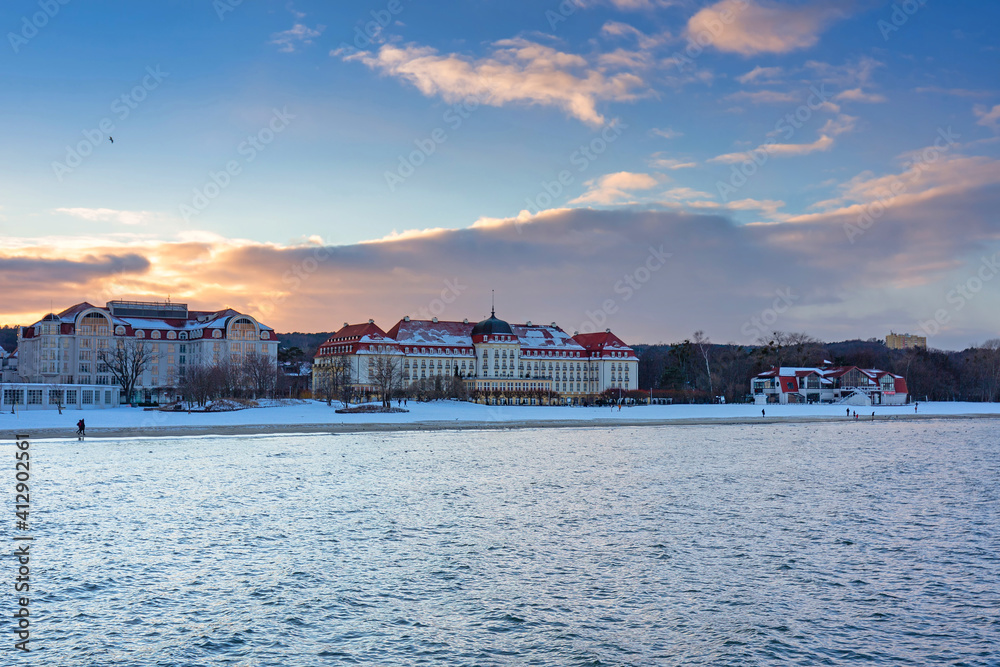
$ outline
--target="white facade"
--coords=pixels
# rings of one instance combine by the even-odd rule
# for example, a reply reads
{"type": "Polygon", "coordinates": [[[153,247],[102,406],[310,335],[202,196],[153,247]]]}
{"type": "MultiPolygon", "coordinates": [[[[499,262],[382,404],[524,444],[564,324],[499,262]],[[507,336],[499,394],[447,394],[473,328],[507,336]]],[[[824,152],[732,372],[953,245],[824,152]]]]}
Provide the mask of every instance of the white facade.
{"type": "Polygon", "coordinates": [[[122,341],[141,345],[153,353],[151,362],[138,380],[135,395],[121,398],[129,402],[172,401],[188,368],[198,365],[208,366],[229,361],[236,361],[250,354],[265,355],[276,367],[278,342],[273,330],[253,318],[230,309],[212,312],[190,311],[185,304],[113,301],[102,308],[86,303],[76,305],[58,314],[50,314],[30,327],[21,329],[18,353],[18,376],[24,382],[76,385],[117,386],[109,368],[100,359],[102,352],[112,349],[122,341]]]}
{"type": "Polygon", "coordinates": [[[1,383],[0,388],[0,412],[17,412],[23,410],[36,410],[47,409],[56,410],[61,406],[65,409],[106,409],[120,406],[120,388],[116,386],[39,384],[27,383],[1,383]]]}
{"type": "Polygon", "coordinates": [[[386,333],[371,320],[366,324],[344,326],[319,348],[314,365],[314,392],[324,374],[339,360],[346,359],[351,368],[352,385],[364,390],[376,390],[368,372],[377,355],[399,355],[402,383],[403,388],[422,379],[457,376],[462,377],[471,391],[521,393],[538,391],[554,392],[575,401],[614,388],[625,392],[637,388],[638,360],[634,352],[611,332],[570,336],[556,325],[510,324],[492,317],[477,324],[464,321],[413,320],[406,316],[386,333]]]}
{"type": "Polygon", "coordinates": [[[905,379],[901,376],[877,369],[865,369],[850,366],[814,368],[794,367],[775,367],[756,376],[751,380],[751,393],[758,404],[773,402],[781,404],[796,403],[837,403],[862,406],[879,405],[901,405],[907,403],[908,391],[905,379]]]}

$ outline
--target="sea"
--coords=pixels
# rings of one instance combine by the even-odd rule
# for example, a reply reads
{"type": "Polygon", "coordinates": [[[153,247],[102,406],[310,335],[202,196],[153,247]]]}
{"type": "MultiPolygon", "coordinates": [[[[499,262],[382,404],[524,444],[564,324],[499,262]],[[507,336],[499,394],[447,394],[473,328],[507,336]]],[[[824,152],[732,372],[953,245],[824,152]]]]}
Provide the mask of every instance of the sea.
{"type": "MultiPolygon", "coordinates": [[[[0,663],[75,666],[558,665],[587,666],[624,665],[1000,665],[1000,422],[973,420],[567,428],[31,442],[30,523],[30,545],[30,655],[15,649],[13,580],[18,567],[12,555],[0,560],[4,614],[0,663]]],[[[1,444],[9,479],[3,482],[9,526],[14,523],[14,443],[1,444]]]]}

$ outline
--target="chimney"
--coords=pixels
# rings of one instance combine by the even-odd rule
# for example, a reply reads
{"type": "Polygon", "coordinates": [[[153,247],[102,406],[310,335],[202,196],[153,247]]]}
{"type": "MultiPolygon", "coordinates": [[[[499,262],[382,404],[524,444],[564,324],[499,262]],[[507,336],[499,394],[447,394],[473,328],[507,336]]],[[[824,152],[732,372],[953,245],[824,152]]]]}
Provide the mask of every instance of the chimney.
{"type": "Polygon", "coordinates": [[[611,332],[610,328],[606,328],[606,333],[610,333],[611,332]]]}
{"type": "Polygon", "coordinates": [[[532,326],[532,322],[529,320],[528,322],[527,320],[526,326],[532,326]]]}
{"type": "Polygon", "coordinates": [[[469,322],[468,318],[466,318],[463,320],[463,324],[468,324],[469,322]]]}
{"type": "Polygon", "coordinates": [[[438,323],[438,319],[436,316],[432,318],[432,322],[434,323],[438,323]]]}
{"type": "Polygon", "coordinates": [[[368,322],[370,324],[374,324],[374,320],[373,319],[369,319],[368,322]]]}
{"type": "Polygon", "coordinates": [[[345,328],[349,326],[350,325],[346,322],[344,322],[343,327],[345,327],[345,328]]]}
{"type": "Polygon", "coordinates": [[[410,321],[410,317],[407,315],[408,316],[404,316],[403,320],[404,322],[408,322],[410,321]]]}
{"type": "Polygon", "coordinates": [[[574,331],[574,332],[573,336],[577,336],[579,335],[579,331],[574,331]]]}

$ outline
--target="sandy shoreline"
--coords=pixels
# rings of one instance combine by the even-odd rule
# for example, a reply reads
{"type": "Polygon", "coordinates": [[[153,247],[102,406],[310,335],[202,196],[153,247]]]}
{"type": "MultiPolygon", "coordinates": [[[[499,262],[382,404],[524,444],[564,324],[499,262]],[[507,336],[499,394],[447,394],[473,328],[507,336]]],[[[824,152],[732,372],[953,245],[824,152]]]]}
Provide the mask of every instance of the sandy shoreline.
{"type": "MultiPolygon", "coordinates": [[[[457,419],[453,421],[434,420],[399,423],[339,423],[178,426],[118,427],[88,428],[87,439],[137,439],[216,436],[242,436],[294,434],[343,434],[377,432],[397,432],[571,428],[599,428],[683,426],[704,425],[758,425],[795,423],[872,422],[871,417],[858,419],[836,416],[803,415],[753,418],[741,417],[650,419],[604,419],[599,421],[572,419],[473,421],[457,419]]],[[[1000,415],[971,413],[967,414],[921,414],[877,415],[874,422],[903,421],[997,419],[1000,415]]],[[[75,433],[70,430],[50,428],[36,429],[27,428],[20,430],[0,430],[0,440],[12,440],[18,435],[28,435],[34,440],[65,439],[75,440],[75,433]]]]}

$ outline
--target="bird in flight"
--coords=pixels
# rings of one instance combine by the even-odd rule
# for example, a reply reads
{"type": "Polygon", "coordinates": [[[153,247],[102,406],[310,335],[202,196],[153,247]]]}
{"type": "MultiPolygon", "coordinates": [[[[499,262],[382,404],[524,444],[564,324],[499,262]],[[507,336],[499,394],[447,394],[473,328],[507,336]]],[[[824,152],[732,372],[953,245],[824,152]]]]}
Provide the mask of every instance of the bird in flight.
{"type": "Polygon", "coordinates": [[[109,139],[112,144],[114,143],[113,137],[109,136],[109,139]]]}

